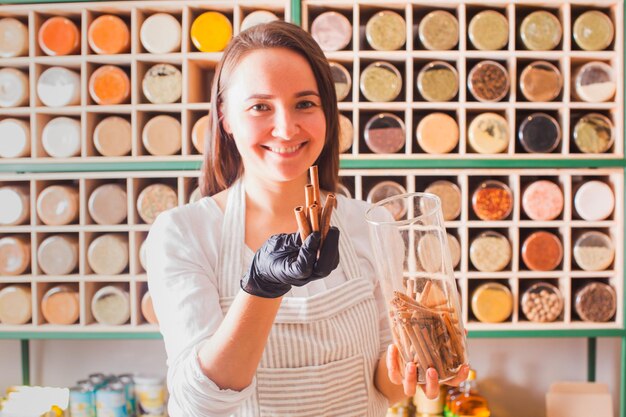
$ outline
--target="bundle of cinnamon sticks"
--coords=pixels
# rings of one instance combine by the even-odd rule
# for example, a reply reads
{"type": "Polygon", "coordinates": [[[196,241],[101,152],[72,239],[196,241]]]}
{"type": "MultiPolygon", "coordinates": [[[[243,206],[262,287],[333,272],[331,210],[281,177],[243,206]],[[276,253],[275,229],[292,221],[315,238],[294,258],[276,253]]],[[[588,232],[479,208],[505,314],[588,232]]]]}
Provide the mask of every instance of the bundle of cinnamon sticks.
{"type": "Polygon", "coordinates": [[[336,205],[336,199],[335,195],[331,193],[327,196],[325,205],[322,205],[320,193],[318,173],[318,167],[315,165],[309,169],[311,183],[305,186],[305,207],[299,206],[294,209],[300,236],[303,243],[306,237],[314,231],[321,231],[321,237],[320,248],[330,228],[330,221],[332,212],[336,205]]]}
{"type": "Polygon", "coordinates": [[[455,376],[461,365],[466,364],[466,354],[457,311],[449,306],[444,292],[437,283],[427,280],[419,293],[416,289],[417,280],[407,279],[405,293],[398,291],[394,291],[394,296],[390,303],[391,307],[389,313],[391,318],[394,341],[400,353],[400,369],[404,372],[406,362],[415,362],[418,370],[418,379],[423,382],[428,368],[432,367],[436,369],[440,380],[445,380],[455,376]]]}

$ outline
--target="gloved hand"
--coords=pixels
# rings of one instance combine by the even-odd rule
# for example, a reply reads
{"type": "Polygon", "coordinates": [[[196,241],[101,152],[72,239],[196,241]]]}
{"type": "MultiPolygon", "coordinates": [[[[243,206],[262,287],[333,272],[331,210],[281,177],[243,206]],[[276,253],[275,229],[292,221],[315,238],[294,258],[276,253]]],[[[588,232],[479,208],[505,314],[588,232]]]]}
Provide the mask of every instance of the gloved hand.
{"type": "Polygon", "coordinates": [[[331,227],[324,241],[319,257],[317,255],[321,238],[320,232],[312,232],[301,245],[299,233],[272,235],[255,254],[249,272],[241,279],[241,288],[249,294],[266,298],[277,298],[288,292],[292,286],[302,286],[314,280],[328,276],[338,265],[339,261],[338,243],[339,231],[336,227],[331,227]]]}

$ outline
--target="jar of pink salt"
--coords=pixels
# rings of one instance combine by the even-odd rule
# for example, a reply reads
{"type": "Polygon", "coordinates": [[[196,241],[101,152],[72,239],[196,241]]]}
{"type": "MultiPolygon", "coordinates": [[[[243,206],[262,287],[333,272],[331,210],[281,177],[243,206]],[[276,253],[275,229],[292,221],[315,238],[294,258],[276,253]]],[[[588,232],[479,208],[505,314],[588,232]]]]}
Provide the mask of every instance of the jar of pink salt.
{"type": "Polygon", "coordinates": [[[542,221],[554,220],[562,213],[564,204],[563,192],[559,186],[553,182],[548,180],[539,180],[529,184],[523,192],[522,201],[522,206],[524,211],[529,218],[533,220],[542,221]]]}

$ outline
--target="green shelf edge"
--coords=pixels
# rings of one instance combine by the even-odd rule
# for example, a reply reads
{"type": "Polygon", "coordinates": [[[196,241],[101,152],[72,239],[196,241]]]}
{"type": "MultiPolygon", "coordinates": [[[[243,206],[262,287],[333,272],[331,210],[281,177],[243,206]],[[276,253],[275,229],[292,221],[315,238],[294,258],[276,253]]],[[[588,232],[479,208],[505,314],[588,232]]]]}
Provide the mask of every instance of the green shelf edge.
{"type": "MultiPolygon", "coordinates": [[[[626,167],[626,159],[618,159],[592,160],[586,159],[575,160],[569,159],[529,159],[525,160],[503,159],[499,160],[485,159],[464,160],[460,159],[431,159],[427,160],[411,159],[361,159],[357,160],[340,160],[341,169],[400,169],[489,168],[592,168],[612,167],[621,168],[626,167]]],[[[142,161],[140,162],[87,162],[65,163],[16,163],[0,164],[0,173],[31,173],[54,172],[151,171],[200,170],[201,161],[142,161]]]]}
{"type": "MultiPolygon", "coordinates": [[[[11,340],[65,340],[69,339],[74,340],[151,340],[162,339],[161,333],[155,332],[61,332],[12,331],[14,332],[0,332],[0,339],[11,340]]],[[[491,338],[579,338],[612,337],[626,337],[626,329],[599,329],[587,330],[583,329],[567,330],[475,330],[467,332],[470,339],[491,338]]]]}

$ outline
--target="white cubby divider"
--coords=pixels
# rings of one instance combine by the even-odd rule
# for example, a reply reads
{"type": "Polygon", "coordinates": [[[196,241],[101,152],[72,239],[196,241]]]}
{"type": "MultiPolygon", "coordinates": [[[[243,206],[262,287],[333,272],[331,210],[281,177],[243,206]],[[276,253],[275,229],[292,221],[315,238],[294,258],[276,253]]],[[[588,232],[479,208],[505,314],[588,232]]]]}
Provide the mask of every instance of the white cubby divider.
{"type": "MultiPolygon", "coordinates": [[[[461,261],[455,273],[461,291],[464,316],[469,320],[467,328],[492,330],[521,329],[610,329],[623,327],[624,261],[623,192],[624,169],[617,168],[580,169],[576,168],[550,169],[477,169],[469,171],[462,169],[391,169],[384,172],[374,169],[353,169],[340,171],[341,179],[355,197],[365,200],[370,189],[377,181],[392,180],[400,183],[410,192],[423,191],[431,183],[439,179],[446,179],[455,182],[461,190],[462,210],[458,218],[446,223],[446,227],[459,237],[462,250],[461,261]],[[618,299],[618,309],[614,320],[606,323],[591,323],[579,321],[573,311],[572,296],[581,283],[590,280],[609,282],[614,286],[618,299]],[[478,323],[468,309],[472,292],[478,284],[491,280],[504,283],[511,288],[517,306],[510,321],[498,324],[478,323]],[[564,296],[565,308],[562,318],[552,323],[532,323],[527,321],[519,311],[520,289],[527,288],[527,283],[541,280],[557,283],[564,296]],[[514,214],[504,221],[479,221],[472,215],[471,198],[474,188],[481,179],[493,177],[501,179],[512,187],[515,208],[514,214]],[[610,270],[594,272],[582,271],[572,265],[572,241],[579,229],[601,230],[609,234],[615,245],[615,260],[610,270]],[[540,178],[548,178],[561,186],[565,200],[563,215],[552,221],[533,221],[522,215],[523,210],[520,205],[522,184],[540,178]],[[480,231],[491,229],[502,231],[510,239],[513,251],[511,263],[504,271],[489,273],[475,271],[468,258],[468,249],[472,238],[480,231]],[[616,204],[613,215],[606,220],[589,222],[572,218],[574,185],[593,179],[599,179],[608,183],[614,191],[616,204]],[[564,258],[558,270],[544,272],[528,271],[520,258],[521,240],[533,230],[550,230],[558,234],[564,246],[564,258]]],[[[68,331],[157,331],[157,326],[147,324],[141,314],[140,304],[147,275],[139,263],[139,249],[151,226],[137,218],[136,200],[141,189],[150,184],[160,182],[171,185],[177,192],[179,205],[188,204],[190,193],[197,187],[198,171],[118,171],[112,172],[41,173],[5,174],[0,179],[0,186],[25,182],[30,188],[32,209],[39,192],[47,185],[75,183],[80,184],[81,217],[76,224],[64,226],[42,226],[34,212],[29,223],[23,225],[0,227],[0,235],[30,235],[32,256],[31,267],[24,275],[0,277],[0,286],[16,283],[31,283],[33,290],[33,322],[23,326],[0,325],[0,332],[31,329],[46,331],[62,329],[68,331]],[[81,304],[81,317],[78,324],[69,326],[42,325],[38,303],[42,297],[43,283],[74,282],[79,284],[81,304]],[[79,237],[79,268],[77,272],[66,276],[46,276],[37,265],[37,249],[43,238],[56,233],[69,233],[79,237]],[[129,239],[129,267],[119,275],[95,275],[88,266],[86,251],[93,238],[107,232],[125,233],[129,239]],[[124,326],[104,326],[95,324],[90,309],[92,294],[105,283],[126,283],[131,292],[131,321],[124,326]],[[94,186],[107,183],[126,184],[129,216],[122,224],[107,226],[90,223],[85,207],[94,186]]]]}

